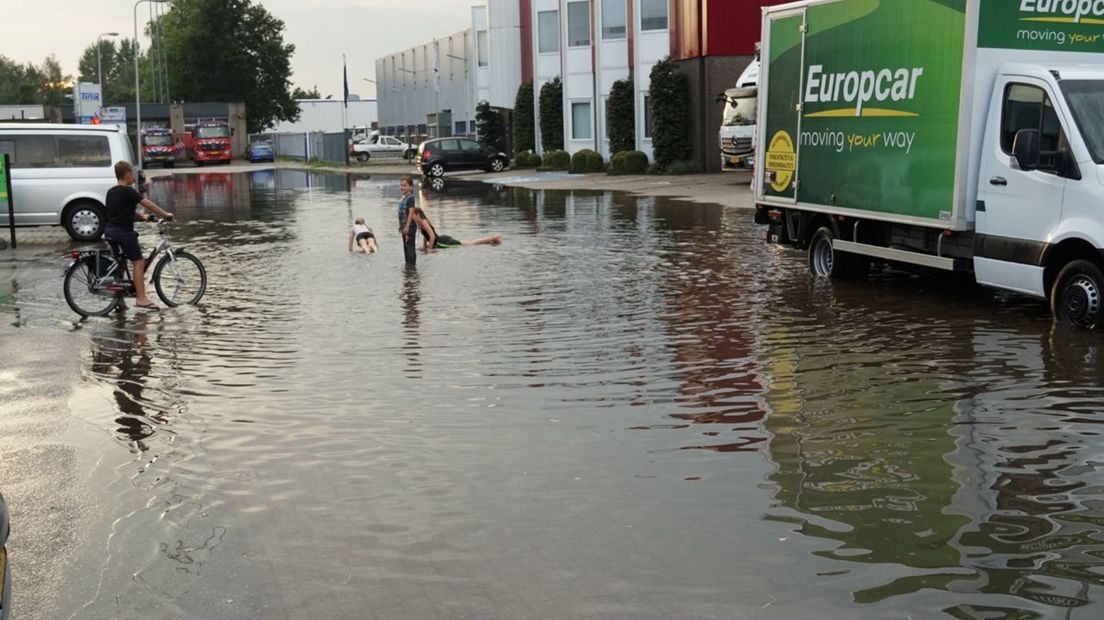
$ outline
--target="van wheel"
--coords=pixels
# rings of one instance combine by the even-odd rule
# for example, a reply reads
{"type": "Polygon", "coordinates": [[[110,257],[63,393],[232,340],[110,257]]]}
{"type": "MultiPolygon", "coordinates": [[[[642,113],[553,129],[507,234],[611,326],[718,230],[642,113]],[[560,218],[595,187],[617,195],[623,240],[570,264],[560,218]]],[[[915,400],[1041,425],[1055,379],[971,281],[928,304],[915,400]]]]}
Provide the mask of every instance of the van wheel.
{"type": "Polygon", "coordinates": [[[1104,312],[1104,273],[1095,263],[1081,259],[1072,261],[1061,270],[1051,291],[1051,301],[1052,313],[1058,322],[1088,329],[1101,329],[1104,312]]]}
{"type": "Polygon", "coordinates": [[[832,231],[826,227],[821,227],[816,232],[809,243],[808,258],[810,271],[816,276],[837,279],[856,279],[865,278],[869,271],[870,261],[865,257],[849,253],[839,252],[834,249],[832,231]]]}
{"type": "Polygon", "coordinates": [[[101,236],[106,225],[104,209],[96,203],[87,201],[75,203],[64,210],[62,223],[66,231],[73,240],[85,242],[97,239],[101,236]]]}

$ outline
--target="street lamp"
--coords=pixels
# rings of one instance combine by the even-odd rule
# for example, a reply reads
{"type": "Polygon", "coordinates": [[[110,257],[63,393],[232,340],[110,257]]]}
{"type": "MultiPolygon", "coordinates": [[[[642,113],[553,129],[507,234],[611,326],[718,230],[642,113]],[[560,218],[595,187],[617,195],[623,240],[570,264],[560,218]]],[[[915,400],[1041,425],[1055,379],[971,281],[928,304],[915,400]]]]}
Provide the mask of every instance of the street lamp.
{"type": "Polygon", "coordinates": [[[103,89],[102,74],[101,51],[101,45],[100,45],[102,38],[106,36],[111,37],[118,36],[119,33],[115,32],[109,32],[98,35],[96,43],[97,59],[97,77],[100,88],[101,104],[101,109],[103,106],[103,89]]]}
{"type": "Polygon", "coordinates": [[[137,0],[134,6],[134,64],[136,91],[135,93],[136,101],[136,142],[138,153],[137,162],[138,170],[142,171],[141,142],[140,134],[141,130],[140,87],[139,62],[139,44],[137,22],[137,14],[138,6],[144,2],[156,3],[161,4],[170,0],[137,0]]]}

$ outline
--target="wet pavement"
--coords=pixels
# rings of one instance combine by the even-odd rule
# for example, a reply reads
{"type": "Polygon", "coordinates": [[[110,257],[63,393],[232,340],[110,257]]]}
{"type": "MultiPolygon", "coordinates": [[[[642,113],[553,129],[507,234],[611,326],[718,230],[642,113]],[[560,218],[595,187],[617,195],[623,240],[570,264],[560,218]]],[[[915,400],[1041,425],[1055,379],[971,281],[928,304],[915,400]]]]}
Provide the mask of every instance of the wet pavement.
{"type": "Polygon", "coordinates": [[[181,215],[173,240],[202,258],[210,275],[202,307],[79,321],[62,300],[60,277],[70,245],[45,233],[0,255],[0,487],[14,516],[11,551],[17,618],[856,618],[1100,618],[1104,604],[1104,508],[1100,337],[1054,328],[1043,303],[895,272],[878,272],[866,283],[811,280],[800,253],[764,244],[749,211],[606,193],[541,192],[454,181],[419,196],[439,231],[462,239],[502,233],[505,243],[420,254],[416,270],[404,269],[394,214],[398,179],[280,171],[233,175],[214,172],[154,179],[151,196],[181,215]],[[347,227],[359,215],[380,235],[380,255],[348,254],[347,227]]]}

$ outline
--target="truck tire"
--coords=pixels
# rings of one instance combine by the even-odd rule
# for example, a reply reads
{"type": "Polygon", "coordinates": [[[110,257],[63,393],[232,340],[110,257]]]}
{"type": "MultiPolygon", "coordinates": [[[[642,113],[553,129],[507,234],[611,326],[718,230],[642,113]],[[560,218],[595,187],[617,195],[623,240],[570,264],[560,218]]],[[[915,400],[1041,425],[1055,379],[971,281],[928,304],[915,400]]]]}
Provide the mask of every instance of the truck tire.
{"type": "Polygon", "coordinates": [[[1064,266],[1055,280],[1050,296],[1052,313],[1056,321],[1087,329],[1101,329],[1104,323],[1104,273],[1099,266],[1089,260],[1077,259],[1064,266]]]}
{"type": "Polygon", "coordinates": [[[810,241],[808,251],[808,262],[811,273],[816,276],[834,279],[858,279],[865,278],[869,271],[870,261],[866,257],[848,253],[836,251],[833,242],[833,232],[827,227],[820,227],[814,234],[810,241]]]}

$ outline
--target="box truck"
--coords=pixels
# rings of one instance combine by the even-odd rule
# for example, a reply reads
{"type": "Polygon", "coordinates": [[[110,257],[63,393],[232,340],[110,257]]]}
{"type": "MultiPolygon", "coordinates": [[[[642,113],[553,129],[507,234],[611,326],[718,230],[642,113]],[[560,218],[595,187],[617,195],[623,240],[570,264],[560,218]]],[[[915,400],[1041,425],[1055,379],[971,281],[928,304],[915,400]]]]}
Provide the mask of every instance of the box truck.
{"type": "Polygon", "coordinates": [[[1104,0],[809,0],[764,8],[762,62],[754,186],[757,222],[768,225],[768,240],[807,249],[810,269],[820,277],[864,276],[872,260],[938,270],[970,272],[983,285],[1047,299],[1057,319],[1092,329],[1104,323],[1104,0]]]}

